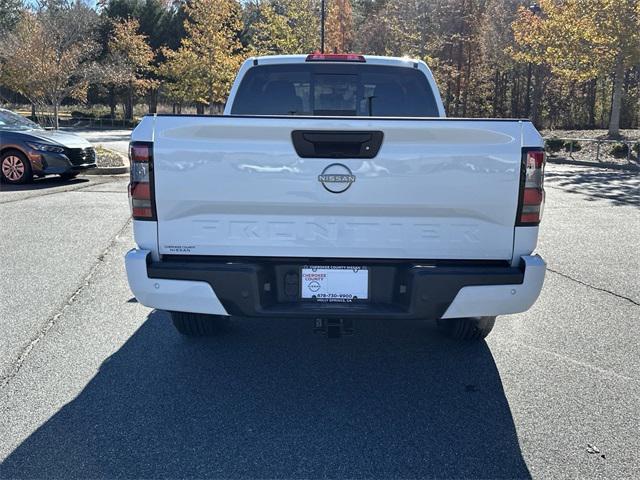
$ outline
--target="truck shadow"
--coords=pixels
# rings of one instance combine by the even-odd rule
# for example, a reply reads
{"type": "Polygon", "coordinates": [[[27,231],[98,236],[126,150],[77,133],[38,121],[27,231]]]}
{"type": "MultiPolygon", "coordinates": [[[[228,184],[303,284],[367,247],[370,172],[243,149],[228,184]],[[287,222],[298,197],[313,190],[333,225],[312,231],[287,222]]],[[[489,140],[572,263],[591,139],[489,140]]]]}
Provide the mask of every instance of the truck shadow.
{"type": "Polygon", "coordinates": [[[150,477],[287,478],[350,477],[529,478],[497,368],[487,344],[457,344],[442,338],[421,322],[404,322],[396,328],[387,322],[371,322],[351,337],[335,340],[313,335],[310,321],[241,320],[219,337],[203,340],[184,340],[173,331],[166,313],[155,311],[132,337],[104,363],[83,391],[15,449],[0,467],[0,477],[109,477],[150,477]]]}

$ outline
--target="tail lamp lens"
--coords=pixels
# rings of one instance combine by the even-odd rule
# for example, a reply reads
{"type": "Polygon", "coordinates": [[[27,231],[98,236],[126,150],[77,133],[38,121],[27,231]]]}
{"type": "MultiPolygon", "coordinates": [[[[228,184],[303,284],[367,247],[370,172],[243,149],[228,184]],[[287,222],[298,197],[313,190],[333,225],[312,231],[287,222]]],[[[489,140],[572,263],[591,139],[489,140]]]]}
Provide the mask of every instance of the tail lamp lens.
{"type": "Polygon", "coordinates": [[[544,193],[543,182],[544,176],[545,154],[543,150],[539,149],[533,150],[525,150],[523,154],[524,183],[521,190],[520,210],[518,213],[518,225],[538,225],[541,219],[544,201],[544,193]]]}
{"type": "Polygon", "coordinates": [[[155,202],[153,188],[153,144],[149,142],[131,142],[129,149],[129,153],[131,168],[129,191],[129,195],[132,215],[135,220],[155,220],[155,202]]]}

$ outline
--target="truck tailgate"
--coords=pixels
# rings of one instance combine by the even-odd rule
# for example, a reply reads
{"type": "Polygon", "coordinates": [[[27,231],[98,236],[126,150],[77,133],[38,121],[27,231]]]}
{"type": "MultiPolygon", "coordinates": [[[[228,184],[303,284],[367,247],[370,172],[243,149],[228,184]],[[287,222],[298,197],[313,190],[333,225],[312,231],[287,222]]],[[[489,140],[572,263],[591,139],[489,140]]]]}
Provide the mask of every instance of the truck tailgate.
{"type": "Polygon", "coordinates": [[[511,258],[520,179],[523,122],[494,120],[252,117],[223,116],[219,117],[157,116],[154,129],[154,173],[160,254],[342,258],[476,259],[506,260],[511,258]],[[300,130],[315,132],[382,132],[382,143],[375,158],[302,158],[295,149],[291,133],[300,130]],[[351,170],[353,183],[338,184],[336,189],[349,187],[341,193],[331,193],[318,178],[329,165],[337,163],[328,173],[351,170]]]}

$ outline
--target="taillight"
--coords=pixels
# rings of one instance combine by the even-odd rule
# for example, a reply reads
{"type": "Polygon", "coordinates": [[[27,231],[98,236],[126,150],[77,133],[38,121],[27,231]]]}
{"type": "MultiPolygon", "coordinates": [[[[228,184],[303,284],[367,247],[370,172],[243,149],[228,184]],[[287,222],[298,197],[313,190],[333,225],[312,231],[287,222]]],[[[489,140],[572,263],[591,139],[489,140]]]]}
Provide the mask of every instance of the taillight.
{"type": "Polygon", "coordinates": [[[521,187],[517,223],[518,226],[525,226],[538,225],[541,220],[545,194],[543,186],[545,159],[545,152],[541,149],[525,149],[523,152],[523,158],[521,187]]]}
{"type": "Polygon", "coordinates": [[[153,180],[153,143],[149,142],[131,142],[129,146],[129,153],[131,168],[130,172],[129,195],[133,220],[156,220],[155,202],[153,180]]]}

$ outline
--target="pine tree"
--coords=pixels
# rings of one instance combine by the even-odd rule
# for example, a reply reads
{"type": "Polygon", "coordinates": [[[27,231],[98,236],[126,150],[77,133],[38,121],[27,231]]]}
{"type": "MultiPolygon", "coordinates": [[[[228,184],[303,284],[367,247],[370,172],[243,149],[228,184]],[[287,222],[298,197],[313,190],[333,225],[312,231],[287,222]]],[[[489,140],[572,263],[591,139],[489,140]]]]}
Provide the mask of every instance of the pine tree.
{"type": "Polygon", "coordinates": [[[5,32],[13,28],[20,18],[20,14],[22,9],[22,1],[18,0],[0,0],[0,31],[5,32]]]}

